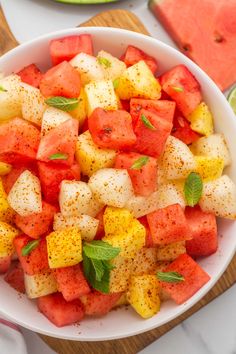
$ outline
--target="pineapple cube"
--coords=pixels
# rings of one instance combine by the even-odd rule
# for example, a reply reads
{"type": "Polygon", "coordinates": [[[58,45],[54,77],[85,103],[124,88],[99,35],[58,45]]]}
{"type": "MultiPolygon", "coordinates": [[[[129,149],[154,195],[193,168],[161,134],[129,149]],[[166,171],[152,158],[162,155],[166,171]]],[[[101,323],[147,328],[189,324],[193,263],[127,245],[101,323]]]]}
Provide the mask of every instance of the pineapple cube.
{"type": "Polygon", "coordinates": [[[165,149],[163,155],[163,167],[165,171],[166,175],[168,179],[175,179],[186,178],[190,172],[195,171],[197,165],[193,155],[188,146],[184,143],[178,139],[173,136],[169,136],[166,143],[165,149]]]}
{"type": "Polygon", "coordinates": [[[219,178],[212,181],[206,182],[203,183],[203,189],[202,196],[199,202],[201,209],[206,212],[212,212],[217,216],[232,219],[236,219],[236,186],[232,180],[228,176],[224,175],[219,178]]]}
{"type": "Polygon", "coordinates": [[[135,218],[139,218],[158,209],[159,200],[158,199],[158,191],[156,191],[146,197],[142,196],[132,196],[127,202],[124,207],[133,213],[133,214],[135,218]]]}
{"type": "Polygon", "coordinates": [[[39,126],[41,126],[44,111],[46,110],[47,106],[45,102],[45,99],[41,93],[40,90],[30,85],[23,83],[21,84],[22,88],[22,93],[21,91],[22,99],[22,116],[24,119],[29,121],[39,126]]]}
{"type": "Polygon", "coordinates": [[[207,156],[195,156],[195,161],[196,159],[197,165],[196,172],[199,173],[203,180],[208,181],[213,180],[218,178],[222,175],[224,167],[224,161],[223,159],[219,157],[207,156]]]}
{"type": "Polygon", "coordinates": [[[73,118],[78,120],[79,122],[79,126],[82,127],[87,116],[87,104],[86,97],[84,89],[85,88],[81,88],[80,94],[78,98],[79,103],[78,104],[78,105],[74,110],[70,111],[70,114],[73,118]]]}
{"type": "Polygon", "coordinates": [[[76,151],[75,155],[78,162],[80,166],[81,172],[85,175],[91,177],[91,175],[100,169],[104,168],[113,167],[116,155],[116,151],[109,149],[104,149],[97,146],[94,142],[89,131],[84,132],[86,133],[79,135],[78,140],[76,147],[76,151]]]}
{"type": "Polygon", "coordinates": [[[64,229],[55,231],[51,233],[46,237],[47,245],[48,256],[49,268],[55,268],[66,267],[76,265],[82,261],[82,241],[81,234],[78,227],[71,227],[64,229]]]}
{"type": "Polygon", "coordinates": [[[127,170],[122,170],[110,168],[104,168],[94,173],[90,178],[88,183],[96,199],[105,205],[113,206],[120,208],[124,207],[127,202],[133,195],[133,190],[132,183],[127,170]]]}
{"type": "Polygon", "coordinates": [[[1,178],[0,181],[0,221],[5,221],[3,222],[11,223],[13,222],[13,218],[15,214],[13,210],[10,206],[7,199],[7,195],[4,189],[3,184],[1,178]]]}
{"type": "Polygon", "coordinates": [[[144,247],[138,251],[132,263],[132,267],[131,272],[132,275],[156,274],[157,266],[157,248],[150,248],[144,247]]]}
{"type": "Polygon", "coordinates": [[[97,61],[95,57],[85,53],[78,53],[70,62],[70,64],[78,70],[80,74],[82,86],[83,86],[92,81],[98,81],[103,80],[104,76],[103,71],[101,67],[97,61]]]}
{"type": "Polygon", "coordinates": [[[120,234],[116,234],[112,236],[111,235],[103,237],[103,240],[108,243],[114,247],[119,247],[121,250],[119,255],[122,257],[127,258],[133,258],[138,250],[139,250],[145,245],[146,237],[146,230],[145,228],[138,220],[134,219],[131,223],[128,229],[120,234]]]}
{"type": "Polygon", "coordinates": [[[105,234],[107,236],[112,235],[119,234],[126,231],[129,227],[134,218],[132,214],[129,210],[122,208],[107,207],[105,210],[103,218],[105,234]]]}
{"type": "Polygon", "coordinates": [[[120,99],[128,100],[134,97],[144,98],[149,99],[159,99],[161,95],[161,87],[158,81],[153,74],[147,65],[144,61],[140,61],[132,66],[126,69],[120,77],[118,83],[118,87],[115,89],[120,99]]]}
{"type": "Polygon", "coordinates": [[[207,106],[205,102],[201,102],[196,108],[190,115],[188,118],[191,123],[191,129],[198,133],[202,135],[208,136],[212,134],[213,134],[214,130],[213,123],[213,118],[208,106],[207,106]]]}
{"type": "Polygon", "coordinates": [[[68,113],[53,107],[48,107],[45,111],[42,118],[41,133],[42,136],[46,135],[50,130],[56,127],[62,123],[69,119],[71,119],[71,117],[68,113]]]}
{"type": "Polygon", "coordinates": [[[159,247],[157,249],[157,261],[172,261],[176,259],[179,255],[186,253],[185,241],[181,241],[181,242],[172,243],[165,246],[159,247]]]}
{"type": "Polygon", "coordinates": [[[54,215],[54,220],[53,227],[54,231],[67,228],[70,227],[78,227],[81,233],[81,236],[82,240],[88,241],[92,241],[96,235],[99,222],[100,221],[88,215],[72,216],[66,217],[61,214],[62,213],[58,213],[54,215]]]}
{"type": "Polygon", "coordinates": [[[18,178],[11,189],[8,195],[8,202],[12,209],[16,211],[20,216],[27,216],[34,213],[38,213],[42,212],[42,205],[41,188],[39,179],[33,174],[29,171],[25,170],[18,178]]]}
{"type": "Polygon", "coordinates": [[[179,186],[174,183],[168,183],[160,186],[158,190],[158,209],[164,208],[170,205],[177,204],[178,204],[184,209],[186,205],[186,204],[183,192],[184,188],[183,183],[181,188],[180,186],[179,186]]]}
{"type": "Polygon", "coordinates": [[[92,193],[87,183],[80,181],[70,181],[64,180],[61,184],[59,196],[59,202],[60,208],[62,215],[67,216],[78,216],[81,214],[87,214],[88,209],[90,204],[92,200],[92,193]]]}
{"type": "Polygon", "coordinates": [[[112,260],[111,263],[115,268],[111,270],[110,275],[110,290],[109,288],[110,293],[122,292],[127,290],[128,286],[129,278],[131,274],[132,263],[132,259],[119,256],[118,256],[112,260]]]}
{"type": "Polygon", "coordinates": [[[19,231],[10,225],[4,222],[0,221],[0,257],[3,257],[10,256],[14,253],[14,249],[13,242],[14,238],[19,234],[19,231]]]}
{"type": "Polygon", "coordinates": [[[213,134],[207,137],[202,137],[192,144],[191,149],[194,155],[198,155],[215,157],[222,158],[224,161],[224,167],[225,167],[231,164],[231,158],[229,150],[223,134],[213,134]]]}
{"type": "Polygon", "coordinates": [[[2,176],[6,175],[11,172],[12,168],[12,166],[11,165],[0,161],[0,176],[2,176]]]}
{"type": "Polygon", "coordinates": [[[160,309],[160,301],[159,294],[160,288],[159,283],[155,275],[144,275],[140,276],[132,276],[130,280],[129,287],[127,294],[127,298],[129,302],[134,309],[141,317],[145,318],[149,318],[156,314],[160,309]]]}
{"type": "Polygon", "coordinates": [[[57,292],[57,284],[55,279],[51,271],[47,270],[48,271],[43,271],[37,274],[32,275],[24,274],[24,280],[26,292],[27,296],[31,299],[32,299],[48,295],[57,292]]]}
{"type": "Polygon", "coordinates": [[[21,92],[22,90],[21,85],[21,81],[19,76],[14,74],[0,79],[0,86],[4,89],[0,91],[0,121],[5,120],[7,120],[16,117],[21,117],[22,113],[22,101],[21,92]]]}
{"type": "Polygon", "coordinates": [[[102,50],[98,52],[97,59],[97,60],[100,65],[102,68],[104,74],[104,78],[107,79],[115,80],[117,78],[121,76],[126,69],[126,65],[124,62],[113,56],[109,53],[102,50]]]}
{"type": "Polygon", "coordinates": [[[118,101],[114,89],[112,80],[102,80],[100,81],[95,81],[91,82],[84,87],[85,91],[87,102],[88,115],[92,115],[91,114],[94,110],[94,109],[99,107],[104,109],[107,110],[117,110],[118,108],[118,101]]]}

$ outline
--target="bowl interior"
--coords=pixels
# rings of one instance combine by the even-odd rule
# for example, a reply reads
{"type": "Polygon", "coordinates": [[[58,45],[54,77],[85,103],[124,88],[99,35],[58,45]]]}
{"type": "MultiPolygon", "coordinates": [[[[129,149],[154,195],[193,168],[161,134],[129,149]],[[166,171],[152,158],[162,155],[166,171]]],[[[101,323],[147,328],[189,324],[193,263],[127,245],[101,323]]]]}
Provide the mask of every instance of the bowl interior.
{"type": "MultiPolygon", "coordinates": [[[[14,321],[32,330],[52,336],[69,339],[90,341],[120,338],[137,334],[159,326],[178,316],[192,306],[203,297],[220,277],[235,253],[236,247],[236,222],[220,219],[218,223],[219,227],[219,248],[216,254],[199,261],[200,265],[211,275],[211,280],[194,296],[181,306],[177,306],[171,301],[164,303],[159,314],[148,320],[143,320],[130,308],[124,308],[112,311],[104,318],[87,318],[78,326],[70,326],[62,328],[57,328],[38,312],[33,301],[29,301],[25,296],[20,296],[13,290],[0,278],[1,295],[0,300],[0,311],[14,321]]],[[[119,57],[123,52],[127,45],[131,44],[139,47],[158,59],[160,73],[180,63],[187,65],[200,83],[202,88],[204,99],[211,109],[214,116],[216,131],[224,133],[231,152],[236,151],[236,121],[232,111],[223,95],[213,82],[209,79],[205,73],[186,57],[174,49],[152,38],[132,32],[118,29],[102,28],[95,28],[91,27],[65,30],[44,36],[22,45],[0,58],[0,70],[7,74],[18,71],[23,67],[33,62],[43,69],[47,69],[50,65],[49,50],[49,43],[52,38],[81,33],[92,33],[94,40],[95,52],[102,49],[106,50],[119,57]]],[[[233,163],[227,172],[236,183],[236,157],[232,154],[233,163]]]]}

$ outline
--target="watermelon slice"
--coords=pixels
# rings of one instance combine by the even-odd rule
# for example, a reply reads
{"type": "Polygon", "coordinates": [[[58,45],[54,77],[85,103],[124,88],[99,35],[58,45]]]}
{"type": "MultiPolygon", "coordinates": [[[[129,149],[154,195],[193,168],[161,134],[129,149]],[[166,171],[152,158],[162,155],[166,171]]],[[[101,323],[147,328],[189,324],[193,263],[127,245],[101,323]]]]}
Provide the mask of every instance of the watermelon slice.
{"type": "Polygon", "coordinates": [[[183,52],[200,66],[218,85],[223,90],[231,86],[236,80],[236,68],[235,64],[236,60],[236,5],[235,0],[177,0],[150,0],[149,3],[150,8],[161,22],[183,52]]]}
{"type": "Polygon", "coordinates": [[[20,263],[19,262],[15,262],[12,267],[8,272],[4,278],[5,281],[13,288],[17,291],[21,293],[25,293],[24,274],[23,269],[20,263]]]}
{"type": "Polygon", "coordinates": [[[81,297],[81,300],[84,305],[85,309],[85,314],[88,315],[97,315],[99,316],[107,314],[115,304],[120,298],[122,294],[122,293],[103,294],[97,291],[94,291],[85,296],[81,297]]]}

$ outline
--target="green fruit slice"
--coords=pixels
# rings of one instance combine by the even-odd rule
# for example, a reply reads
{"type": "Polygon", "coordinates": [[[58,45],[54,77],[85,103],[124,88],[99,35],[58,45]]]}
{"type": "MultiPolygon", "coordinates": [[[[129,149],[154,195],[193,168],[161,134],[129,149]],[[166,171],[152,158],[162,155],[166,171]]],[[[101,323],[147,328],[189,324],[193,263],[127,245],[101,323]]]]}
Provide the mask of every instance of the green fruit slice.
{"type": "Polygon", "coordinates": [[[54,0],[54,1],[62,3],[75,4],[98,4],[109,3],[119,1],[117,0],[54,0]]]}
{"type": "Polygon", "coordinates": [[[230,104],[236,116],[236,85],[230,92],[227,99],[228,99],[229,104],[230,104]]]}

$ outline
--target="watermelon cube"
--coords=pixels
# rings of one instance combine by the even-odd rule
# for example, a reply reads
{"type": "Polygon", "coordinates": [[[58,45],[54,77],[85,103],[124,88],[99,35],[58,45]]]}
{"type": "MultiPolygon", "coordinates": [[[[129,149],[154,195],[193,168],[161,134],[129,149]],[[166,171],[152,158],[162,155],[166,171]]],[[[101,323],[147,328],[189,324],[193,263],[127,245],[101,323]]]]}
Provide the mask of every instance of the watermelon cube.
{"type": "Polygon", "coordinates": [[[136,47],[129,45],[126,50],[126,51],[122,57],[122,59],[126,65],[128,67],[133,65],[137,63],[141,60],[145,61],[145,62],[148,66],[154,75],[157,70],[157,66],[158,67],[156,59],[150,56],[140,49],[136,47]]]}
{"type": "Polygon", "coordinates": [[[105,208],[103,208],[96,216],[95,218],[99,220],[99,222],[96,235],[95,238],[95,240],[100,240],[105,236],[104,223],[103,219],[105,208]]]}
{"type": "Polygon", "coordinates": [[[90,288],[84,276],[81,266],[78,263],[78,265],[62,268],[58,268],[53,271],[54,276],[56,280],[58,287],[58,291],[62,293],[63,296],[66,301],[71,301],[77,299],[81,296],[86,295],[90,292],[90,288]]]}
{"type": "Polygon", "coordinates": [[[11,263],[11,256],[2,256],[4,257],[0,257],[0,274],[3,274],[7,272],[10,267],[11,263]]]}
{"type": "Polygon", "coordinates": [[[73,324],[77,322],[81,321],[84,316],[84,309],[82,304],[79,299],[71,301],[72,302],[67,302],[60,293],[52,294],[38,298],[38,305],[39,311],[49,319],[52,323],[58,327],[60,327],[73,324]]]}
{"type": "Polygon", "coordinates": [[[11,268],[5,276],[4,279],[9,285],[17,291],[21,293],[25,293],[24,274],[21,264],[19,262],[15,262],[11,268]]]}
{"type": "Polygon", "coordinates": [[[171,297],[177,304],[181,304],[188,300],[191,297],[202,287],[210,280],[210,276],[187,254],[182,254],[174,261],[164,269],[164,272],[177,272],[183,276],[184,280],[180,282],[176,283],[160,282],[161,286],[171,297]]]}
{"type": "Polygon", "coordinates": [[[81,300],[84,305],[85,309],[85,314],[88,315],[94,315],[101,316],[107,314],[112,308],[115,304],[120,298],[122,294],[122,293],[103,294],[97,291],[94,291],[85,296],[81,297],[81,300]]]}
{"type": "Polygon", "coordinates": [[[170,243],[182,241],[187,240],[193,238],[190,235],[190,230],[183,210],[179,204],[174,204],[168,206],[164,208],[159,209],[147,215],[147,219],[150,229],[154,245],[165,245],[170,243]]]}
{"type": "Polygon", "coordinates": [[[20,76],[22,82],[26,83],[34,87],[38,88],[42,77],[42,74],[38,67],[34,64],[31,64],[26,67],[25,67],[16,74],[19,76],[20,76]]]}
{"type": "Polygon", "coordinates": [[[196,141],[202,136],[191,129],[189,121],[183,117],[181,113],[177,110],[176,111],[173,123],[172,135],[183,142],[187,145],[191,144],[196,141]]]}
{"type": "Polygon", "coordinates": [[[146,238],[145,247],[150,248],[154,247],[154,245],[150,229],[147,219],[147,217],[145,216],[141,216],[143,217],[138,218],[138,221],[145,227],[146,231],[146,238]]]}
{"type": "Polygon", "coordinates": [[[195,257],[204,256],[208,256],[216,252],[218,247],[217,230],[216,218],[214,214],[210,213],[204,212],[198,207],[190,208],[192,207],[187,207],[185,211],[185,215],[190,229],[190,233],[193,239],[186,241],[186,246],[187,252],[190,256],[195,257]]]}

